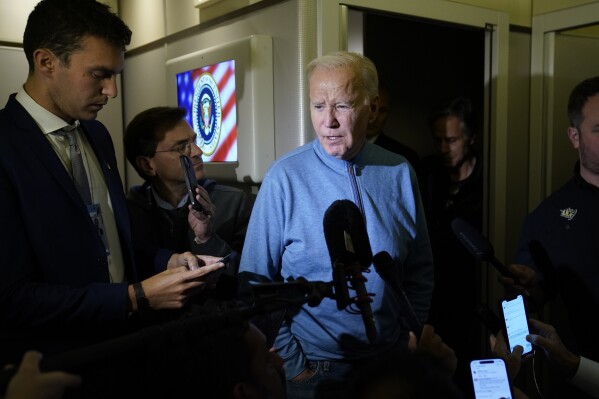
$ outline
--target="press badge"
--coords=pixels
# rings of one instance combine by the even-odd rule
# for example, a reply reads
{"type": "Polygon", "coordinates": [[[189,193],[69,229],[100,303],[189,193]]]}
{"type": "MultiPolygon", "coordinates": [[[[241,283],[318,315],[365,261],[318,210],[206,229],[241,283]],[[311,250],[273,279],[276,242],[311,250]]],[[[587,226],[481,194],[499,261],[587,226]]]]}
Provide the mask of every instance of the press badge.
{"type": "Polygon", "coordinates": [[[100,204],[98,202],[93,204],[88,204],[87,207],[88,213],[93,222],[97,229],[99,235],[103,242],[105,249],[107,257],[110,255],[110,251],[108,241],[105,230],[100,204]]]}

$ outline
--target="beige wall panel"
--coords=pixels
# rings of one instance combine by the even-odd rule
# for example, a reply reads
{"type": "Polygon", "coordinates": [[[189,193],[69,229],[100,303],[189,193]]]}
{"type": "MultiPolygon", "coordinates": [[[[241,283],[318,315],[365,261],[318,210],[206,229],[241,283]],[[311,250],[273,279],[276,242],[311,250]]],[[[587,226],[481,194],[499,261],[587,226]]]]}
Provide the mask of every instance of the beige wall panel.
{"type": "Polygon", "coordinates": [[[13,0],[0,0],[0,41],[19,43],[22,43],[22,38],[28,15],[33,9],[39,0],[19,0],[18,3],[13,0]]]}
{"type": "Polygon", "coordinates": [[[133,33],[131,43],[128,49],[132,49],[157,40],[165,36],[165,14],[163,4],[163,0],[120,0],[119,5],[120,16],[127,24],[133,33]]]}
{"type": "Polygon", "coordinates": [[[166,11],[165,10],[166,18],[166,34],[169,35],[197,25],[199,24],[199,12],[195,5],[197,0],[178,0],[176,1],[165,1],[166,11]]]}
{"type": "Polygon", "coordinates": [[[531,18],[532,2],[535,0],[449,0],[460,3],[506,12],[510,15],[510,24],[515,25],[529,27],[531,26],[531,18]]]}
{"type": "Polygon", "coordinates": [[[533,0],[533,6],[532,15],[534,16],[563,9],[569,8],[581,5],[593,3],[597,3],[597,0],[533,0]]]}

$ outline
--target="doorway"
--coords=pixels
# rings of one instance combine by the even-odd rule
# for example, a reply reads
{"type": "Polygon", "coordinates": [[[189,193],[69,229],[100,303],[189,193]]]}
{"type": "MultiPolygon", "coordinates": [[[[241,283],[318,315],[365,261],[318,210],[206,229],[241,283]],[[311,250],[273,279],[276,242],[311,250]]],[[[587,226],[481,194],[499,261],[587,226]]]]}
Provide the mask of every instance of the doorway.
{"type": "Polygon", "coordinates": [[[364,54],[373,60],[378,70],[380,79],[390,87],[393,99],[391,111],[385,132],[397,140],[413,148],[422,158],[435,152],[428,124],[428,117],[433,107],[440,99],[461,96],[469,98],[473,105],[473,113],[476,117],[474,129],[477,133],[476,149],[482,154],[485,136],[484,118],[485,94],[485,29],[387,13],[373,12],[364,12],[364,54]]]}
{"type": "MultiPolygon", "coordinates": [[[[450,185],[461,188],[448,195],[444,172],[433,172],[419,183],[426,205],[427,216],[435,266],[435,287],[428,321],[447,344],[455,350],[460,362],[455,374],[455,381],[466,396],[471,390],[471,379],[468,367],[470,360],[486,357],[488,353],[488,330],[476,311],[484,306],[497,314],[495,303],[487,305],[487,269],[468,252],[452,232],[449,222],[456,216],[472,222],[476,220],[476,230],[481,231],[487,214],[489,194],[483,194],[490,186],[489,165],[492,130],[490,124],[491,85],[488,79],[490,74],[491,34],[486,26],[472,26],[383,11],[351,10],[350,20],[360,22],[354,26],[362,32],[349,32],[347,37],[358,38],[361,46],[360,50],[374,62],[379,73],[379,78],[391,91],[389,118],[383,132],[415,150],[422,160],[436,153],[429,125],[429,118],[435,106],[441,100],[462,96],[471,100],[474,117],[470,126],[476,136],[475,147],[478,165],[484,164],[481,174],[472,173],[482,179],[468,178],[466,183],[450,185]]],[[[358,46],[353,41],[347,45],[355,50],[358,46]]],[[[421,167],[429,162],[421,162],[421,167]]]]}

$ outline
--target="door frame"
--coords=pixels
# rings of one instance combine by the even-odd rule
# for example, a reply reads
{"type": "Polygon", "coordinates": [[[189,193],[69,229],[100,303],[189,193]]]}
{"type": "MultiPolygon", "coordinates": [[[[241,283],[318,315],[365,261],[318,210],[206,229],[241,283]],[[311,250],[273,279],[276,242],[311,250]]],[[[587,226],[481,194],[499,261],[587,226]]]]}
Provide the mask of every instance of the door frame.
{"type": "MultiPolygon", "coordinates": [[[[347,49],[348,15],[347,9],[351,7],[367,10],[380,11],[482,28],[487,30],[487,50],[486,59],[490,61],[485,73],[485,93],[490,102],[484,105],[488,112],[484,120],[488,131],[484,141],[486,158],[485,163],[486,175],[483,226],[484,232],[494,244],[495,253],[506,259],[506,218],[507,166],[505,161],[507,149],[508,58],[509,48],[509,17],[507,13],[474,6],[439,0],[399,1],[390,2],[385,0],[316,0],[317,14],[317,56],[333,51],[347,49]]],[[[488,290],[483,289],[489,299],[493,300],[500,295],[494,277],[486,276],[488,290]]]]}
{"type": "Polygon", "coordinates": [[[529,180],[528,203],[529,210],[533,209],[548,195],[555,189],[551,184],[551,173],[549,166],[551,159],[551,145],[553,138],[553,114],[554,88],[555,36],[557,32],[595,24],[599,21],[599,3],[592,3],[539,15],[532,18],[531,63],[530,121],[529,156],[529,180]]]}

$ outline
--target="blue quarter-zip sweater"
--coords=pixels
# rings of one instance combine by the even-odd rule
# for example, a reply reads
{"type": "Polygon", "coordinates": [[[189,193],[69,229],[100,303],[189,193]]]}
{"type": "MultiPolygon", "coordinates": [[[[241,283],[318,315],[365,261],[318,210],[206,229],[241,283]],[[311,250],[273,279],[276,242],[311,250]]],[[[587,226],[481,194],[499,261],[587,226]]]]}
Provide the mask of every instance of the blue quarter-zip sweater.
{"type": "MultiPolygon", "coordinates": [[[[344,199],[353,201],[363,213],[373,254],[386,250],[396,262],[406,292],[421,320],[427,319],[433,287],[433,264],[428,233],[415,173],[405,158],[367,142],[357,156],[349,162],[328,155],[317,139],[290,152],[271,165],[260,188],[251,216],[240,266],[240,280],[250,282],[279,281],[302,277],[310,281],[332,281],[332,265],[323,231],[323,219],[325,212],[334,201],[344,199]]],[[[398,343],[401,331],[399,316],[407,310],[401,308],[397,295],[378,275],[371,266],[371,273],[365,273],[367,293],[375,293],[372,304],[379,340],[373,344],[368,341],[361,315],[338,310],[335,299],[324,298],[318,306],[312,307],[306,304],[299,308],[290,307],[288,311],[289,321],[283,324],[275,343],[284,362],[287,379],[291,379],[305,369],[306,360],[354,360],[378,354],[398,343]]]]}

